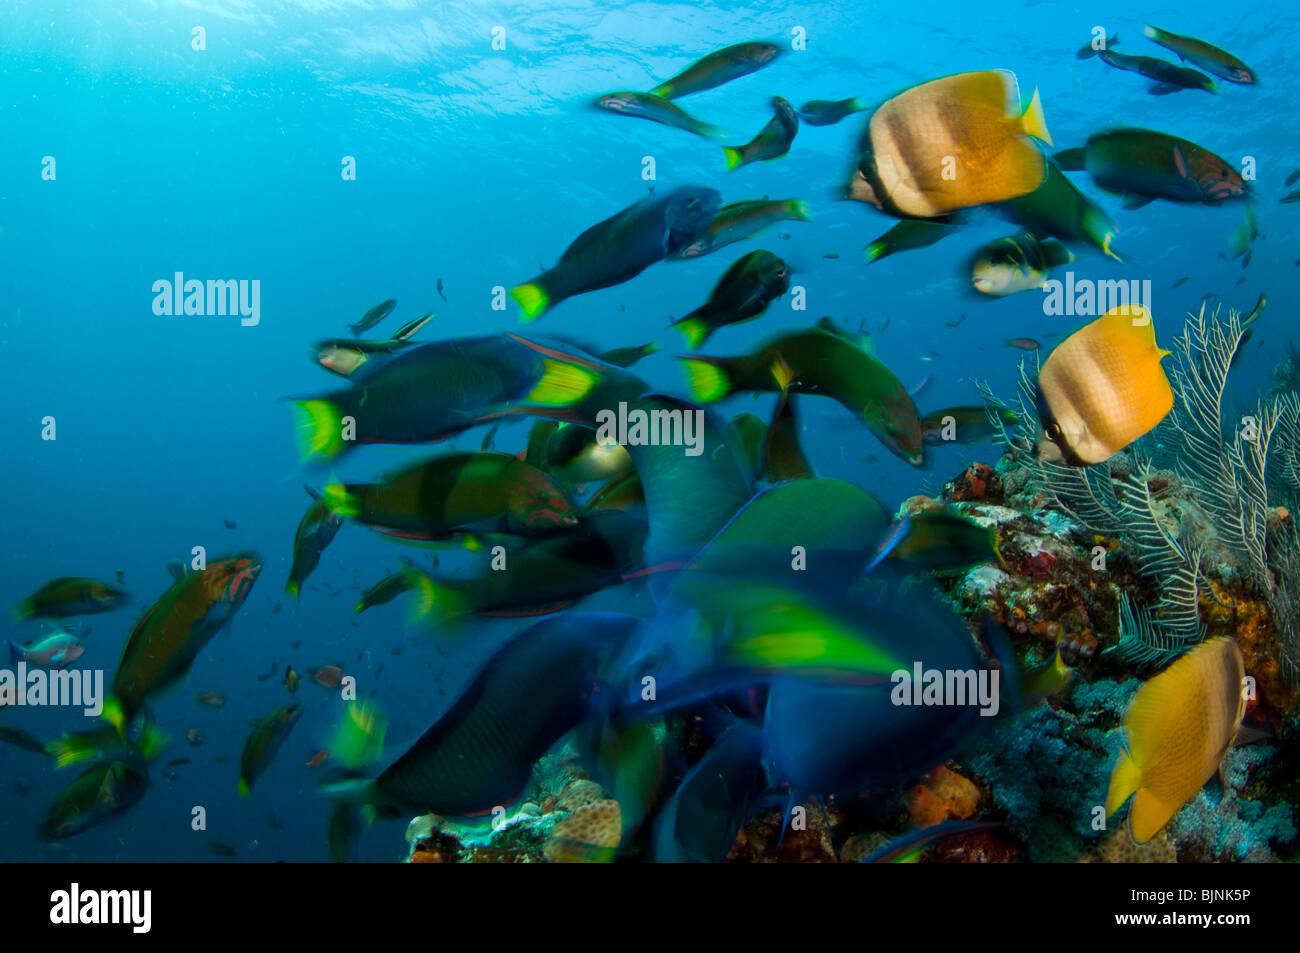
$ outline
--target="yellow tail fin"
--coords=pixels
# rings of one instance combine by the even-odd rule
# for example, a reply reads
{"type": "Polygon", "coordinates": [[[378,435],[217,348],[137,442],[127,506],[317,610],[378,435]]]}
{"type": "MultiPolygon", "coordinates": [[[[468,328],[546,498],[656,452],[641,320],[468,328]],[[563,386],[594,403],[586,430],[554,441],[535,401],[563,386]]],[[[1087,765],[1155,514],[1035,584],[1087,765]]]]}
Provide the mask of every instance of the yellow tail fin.
{"type": "Polygon", "coordinates": [[[1020,120],[1020,128],[1027,135],[1040,139],[1050,146],[1054,144],[1053,143],[1045,123],[1039,91],[1035,88],[1030,102],[1020,120]]]}
{"type": "Polygon", "coordinates": [[[731,386],[726,372],[711,362],[683,357],[682,363],[687,375],[693,398],[702,403],[709,403],[720,399],[728,394],[731,386]]]}
{"type": "Polygon", "coordinates": [[[511,291],[510,295],[521,306],[521,321],[526,323],[534,320],[549,308],[549,297],[539,285],[530,282],[518,286],[511,291]]]}
{"type": "Polygon", "coordinates": [[[1112,772],[1106,803],[1106,813],[1108,817],[1114,814],[1137,789],[1141,781],[1141,772],[1129,753],[1121,752],[1112,772]]]}

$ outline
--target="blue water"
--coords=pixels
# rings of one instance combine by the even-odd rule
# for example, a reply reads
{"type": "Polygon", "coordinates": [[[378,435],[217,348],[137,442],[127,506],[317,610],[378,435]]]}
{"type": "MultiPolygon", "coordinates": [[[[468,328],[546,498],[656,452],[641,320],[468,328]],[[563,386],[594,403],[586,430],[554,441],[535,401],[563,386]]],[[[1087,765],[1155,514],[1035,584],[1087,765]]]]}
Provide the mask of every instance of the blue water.
{"type": "MultiPolygon", "coordinates": [[[[608,3],[236,2],[121,4],[10,0],[0,10],[0,353],[4,358],[4,545],[0,553],[0,603],[11,605],[54,575],[125,576],[131,608],[82,620],[93,627],[81,665],[112,672],[131,625],[170,582],[164,565],[203,544],[211,556],[253,546],[267,566],[235,623],[203,652],[185,684],[154,706],[173,758],[191,757],[124,818],[50,849],[33,832],[42,808],[70,778],[32,755],[0,745],[0,859],[209,860],[208,840],[230,841],[247,859],[325,860],[327,808],[303,762],[324,743],[340,703],[313,684],[299,690],[309,709],[249,801],[234,794],[247,720],[287,702],[279,677],[256,681],[261,672],[344,662],[391,713],[390,741],[412,739],[440,714],[482,648],[510,627],[492,626],[470,652],[439,648],[405,628],[400,603],[352,619],[354,593],[395,568],[405,551],[345,526],[310,582],[348,590],[337,596],[308,587],[299,606],[283,597],[294,529],[307,501],[300,486],[329,476],[299,466],[287,396],[334,388],[305,352],[388,296],[400,302],[390,324],[435,309],[426,340],[514,326],[515,314],[490,309],[493,286],[512,287],[553,262],[577,233],[646,194],[641,158],[655,157],[658,187],[713,185],[727,201],[765,196],[808,199],[815,221],[782,223],[757,240],[696,261],[655,265],[626,285],[567,300],[535,327],[611,347],[659,340],[665,349],[637,368],[658,389],[685,393],[668,322],[701,303],[724,266],[749,249],[767,247],[791,262],[810,303],[798,314],[783,297],[761,321],[717,333],[704,351],[739,354],[774,331],[831,315],[872,332],[879,355],[909,387],[923,382],[921,409],[976,401],[973,376],[1010,398],[1020,355],[1002,339],[1030,335],[1051,346],[1079,322],[1044,316],[1037,292],[989,302],[965,295],[959,265],[978,244],[1014,229],[991,217],[935,246],[863,266],[860,249],[894,222],[864,204],[836,202],[864,116],[827,128],[802,127],[788,157],[726,174],[716,145],[673,129],[592,112],[583,103],[601,91],[647,88],[724,44],[806,31],[807,50],[789,52],[764,72],[684,100],[687,110],[746,141],[770,116],[769,97],[883,99],[916,82],[968,69],[1014,69],[1026,95],[1037,86],[1058,149],[1110,124],[1142,125],[1196,140],[1234,163],[1255,156],[1259,240],[1249,269],[1221,257],[1243,208],[1162,204],[1126,212],[1079,174],[1071,179],[1113,214],[1129,265],[1082,252],[1075,276],[1151,279],[1157,335],[1166,348],[1207,291],[1244,312],[1267,290],[1270,308],[1233,377],[1239,399],[1252,399],[1294,335],[1298,207],[1276,203],[1300,154],[1293,72],[1295,17],[1267,4],[1225,18],[1222,3],[953,3],[869,7],[855,3],[608,3]],[[1140,36],[1144,21],[1208,39],[1240,55],[1263,79],[1259,86],[1149,97],[1144,80],[1073,56],[1095,24],[1120,34],[1124,53],[1163,54],[1140,36]],[[261,324],[243,328],[235,317],[156,317],[151,284],[180,270],[188,277],[260,280],[261,324]],[[223,710],[197,706],[194,695],[213,688],[229,697],[223,710]],[[193,806],[208,808],[208,831],[189,829],[193,806]],[[43,417],[57,419],[57,441],[41,440],[43,417]],[[356,157],[356,181],[341,178],[343,156],[356,157]],[[491,49],[493,27],[506,27],[506,50],[491,49]],[[193,27],[206,29],[206,51],[191,49],[193,27]],[[44,156],[56,159],[56,180],[41,179],[44,156]],[[184,743],[187,727],[204,732],[202,748],[184,743]]],[[[833,401],[803,400],[810,456],[822,475],[858,481],[892,507],[920,489],[933,493],[969,461],[996,457],[993,445],[940,449],[924,474],[895,458],[833,401]]],[[[84,726],[68,711],[24,709],[0,715],[42,738],[84,726]]],[[[423,451],[365,448],[339,465],[342,475],[364,479],[423,451]]],[[[357,851],[362,860],[401,855],[400,825],[370,828],[357,851]]],[[[518,450],[527,430],[515,424],[498,432],[497,448],[518,450]]],[[[740,396],[726,407],[767,415],[772,399],[740,396]]],[[[471,431],[450,445],[475,450],[482,434],[471,431]]],[[[34,634],[5,622],[7,639],[34,634]]]]}

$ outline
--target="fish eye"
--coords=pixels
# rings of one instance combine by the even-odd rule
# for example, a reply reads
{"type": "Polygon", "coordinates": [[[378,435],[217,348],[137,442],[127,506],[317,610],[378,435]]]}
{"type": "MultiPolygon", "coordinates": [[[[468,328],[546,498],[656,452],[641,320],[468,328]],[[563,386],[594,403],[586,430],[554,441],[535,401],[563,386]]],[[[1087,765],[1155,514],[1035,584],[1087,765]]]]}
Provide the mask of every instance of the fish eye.
{"type": "Polygon", "coordinates": [[[1044,430],[1047,436],[1054,441],[1061,436],[1061,429],[1057,423],[1053,422],[1044,430]]]}

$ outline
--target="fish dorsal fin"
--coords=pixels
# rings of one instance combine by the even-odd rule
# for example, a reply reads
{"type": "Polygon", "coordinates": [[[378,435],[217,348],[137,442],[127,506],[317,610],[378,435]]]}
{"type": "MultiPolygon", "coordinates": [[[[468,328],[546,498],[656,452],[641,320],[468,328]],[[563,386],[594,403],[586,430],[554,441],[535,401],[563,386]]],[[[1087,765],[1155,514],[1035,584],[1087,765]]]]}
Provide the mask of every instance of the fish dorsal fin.
{"type": "MultiPolygon", "coordinates": [[[[1104,334],[1135,343],[1144,348],[1159,351],[1156,340],[1153,317],[1146,307],[1139,305],[1122,305],[1111,309],[1097,322],[1097,328],[1104,334]]],[[[1161,351],[1159,356],[1163,356],[1169,352],[1161,351]]]]}

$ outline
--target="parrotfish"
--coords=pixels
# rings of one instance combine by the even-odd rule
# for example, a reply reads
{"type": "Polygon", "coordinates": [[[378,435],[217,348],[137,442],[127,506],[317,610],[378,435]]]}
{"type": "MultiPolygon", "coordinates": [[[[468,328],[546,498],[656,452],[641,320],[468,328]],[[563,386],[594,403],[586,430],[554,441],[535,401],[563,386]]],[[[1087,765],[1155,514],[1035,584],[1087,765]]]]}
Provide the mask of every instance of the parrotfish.
{"type": "Polygon", "coordinates": [[[1175,201],[1214,204],[1245,195],[1247,188],[1239,173],[1221,157],[1188,140],[1145,129],[1127,128],[1093,134],[1084,147],[1065,150],[1056,155],[1056,162],[1066,171],[1087,170],[1099,188],[1126,197],[1125,208],[1139,208],[1158,197],[1175,201]]]}
{"type": "Polygon", "coordinates": [[[700,236],[669,257],[680,260],[700,257],[712,253],[729,244],[753,237],[771,225],[783,220],[811,221],[811,214],[805,201],[793,199],[779,200],[742,200],[723,206],[700,236]]]}
{"type": "Polygon", "coordinates": [[[723,132],[717,127],[694,118],[667,98],[649,93],[629,91],[622,91],[603,94],[594,101],[595,108],[621,115],[645,119],[707,138],[718,139],[723,132]]]}
{"type": "Polygon", "coordinates": [[[314,500],[300,521],[296,531],[293,546],[293,561],[285,591],[296,599],[299,595],[301,585],[318,566],[321,554],[333,539],[343,522],[343,518],[333,512],[320,500],[314,500]]]}
{"type": "Polygon", "coordinates": [[[971,283],[975,290],[986,295],[1000,297],[1044,287],[1051,269],[1072,262],[1075,258],[1064,245],[1052,240],[1044,241],[1027,232],[988,243],[975,252],[970,264],[971,283]]]}
{"type": "Polygon", "coordinates": [[[350,331],[356,336],[374,327],[390,314],[395,308],[397,303],[395,299],[387,299],[369,309],[358,323],[349,325],[350,331]]]}
{"type": "Polygon", "coordinates": [[[746,42],[729,46],[709,54],[652,90],[652,94],[671,99],[677,98],[713,88],[749,74],[771,63],[782,52],[779,46],[767,42],[746,42]]]}
{"type": "Polygon", "coordinates": [[[871,107],[860,98],[850,98],[838,101],[816,100],[805,102],[798,111],[799,118],[811,126],[822,126],[836,124],[849,115],[871,107]]]}
{"type": "Polygon", "coordinates": [[[1110,246],[1119,231],[1105,211],[1074,186],[1053,161],[1047,160],[1047,179],[1032,193],[998,204],[996,209],[1002,216],[1036,234],[1049,235],[1068,243],[1089,243],[1117,261],[1122,259],[1110,246]]]}
{"type": "Polygon", "coordinates": [[[63,577],[50,580],[16,606],[15,617],[17,621],[32,618],[57,619],[86,614],[92,614],[109,611],[119,607],[125,603],[126,595],[124,591],[93,579],[77,577],[63,577]]]}
{"type": "Polygon", "coordinates": [[[919,219],[909,219],[900,222],[863,248],[868,264],[898,252],[917,249],[932,245],[956,230],[951,224],[919,219]]]}
{"type": "Polygon", "coordinates": [[[790,284],[790,268],[786,262],[771,252],[759,249],[739,258],[726,270],[715,285],[707,302],[673,324],[685,335],[690,349],[699,348],[718,328],[755,319],[763,314],[771,302],[786,292],[790,284]]]}
{"type": "Polygon", "coordinates": [[[46,841],[66,839],[124,813],[140,800],[149,786],[147,769],[139,758],[97,763],[88,768],[65,788],[48,807],[40,823],[39,832],[46,841]]]}
{"type": "Polygon", "coordinates": [[[1148,25],[1143,29],[1146,37],[1178,54],[1185,61],[1192,62],[1215,75],[1233,82],[1243,84],[1255,84],[1257,80],[1255,73],[1235,56],[1202,40],[1172,33],[1148,25]]]}
{"type": "Polygon", "coordinates": [[[290,732],[301,716],[302,706],[295,703],[280,708],[263,718],[253,730],[246,742],[241,755],[241,771],[237,790],[241,796],[249,796],[254,783],[267,769],[290,732]]]}
{"type": "Polygon", "coordinates": [[[787,100],[778,96],[771,101],[776,114],[751,141],[741,146],[723,147],[727,170],[731,171],[753,162],[777,159],[787,154],[798,131],[799,119],[792,106],[787,100]]]}
{"type": "Polygon", "coordinates": [[[1185,89],[1198,89],[1210,92],[1217,92],[1213,79],[1197,70],[1178,66],[1171,62],[1154,57],[1126,55],[1109,51],[1100,51],[1097,56],[1108,65],[1119,70],[1131,71],[1156,81],[1157,85],[1149,91],[1157,96],[1185,89]]]}
{"type": "Polygon", "coordinates": [[[9,645],[11,659],[14,664],[22,661],[48,668],[59,669],[65,668],[84,654],[85,648],[76,636],[59,628],[21,646],[11,641],[9,645]]]}
{"type": "Polygon", "coordinates": [[[522,320],[532,321],[567,297],[627,282],[653,263],[672,256],[699,238],[710,225],[721,204],[720,194],[712,188],[682,186],[660,195],[651,195],[586,230],[565,251],[555,266],[511,291],[511,296],[521,305],[522,320]]]}

